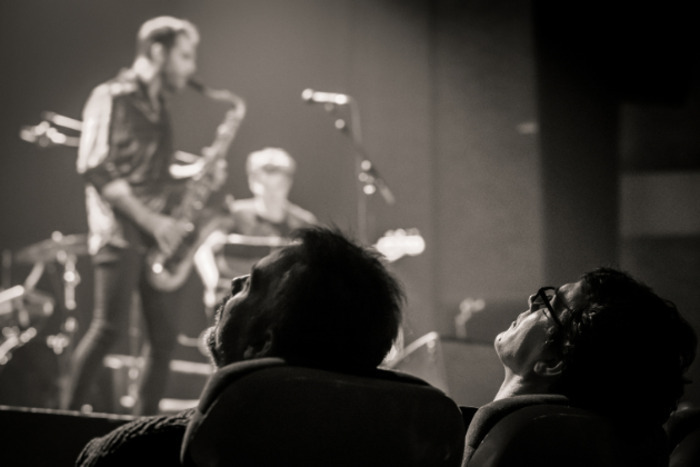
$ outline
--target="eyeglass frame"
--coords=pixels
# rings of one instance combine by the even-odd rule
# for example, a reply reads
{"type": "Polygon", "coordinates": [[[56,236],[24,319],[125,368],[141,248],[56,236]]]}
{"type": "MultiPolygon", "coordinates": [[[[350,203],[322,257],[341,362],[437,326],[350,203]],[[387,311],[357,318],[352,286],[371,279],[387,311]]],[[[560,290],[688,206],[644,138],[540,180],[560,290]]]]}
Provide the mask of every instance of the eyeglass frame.
{"type": "MultiPolygon", "coordinates": [[[[563,324],[555,312],[551,304],[550,299],[546,294],[546,290],[553,290],[554,292],[553,298],[557,296],[558,288],[551,286],[544,286],[539,289],[534,295],[536,299],[542,300],[548,312],[550,317],[557,327],[559,329],[565,329],[563,324]]],[[[571,313],[573,311],[565,304],[563,304],[564,308],[571,313]]]]}

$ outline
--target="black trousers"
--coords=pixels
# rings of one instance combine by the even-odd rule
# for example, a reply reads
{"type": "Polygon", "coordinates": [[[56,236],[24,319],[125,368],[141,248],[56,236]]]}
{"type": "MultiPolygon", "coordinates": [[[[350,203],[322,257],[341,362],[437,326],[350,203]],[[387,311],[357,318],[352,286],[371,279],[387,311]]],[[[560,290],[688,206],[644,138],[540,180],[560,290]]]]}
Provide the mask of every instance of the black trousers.
{"type": "Polygon", "coordinates": [[[95,294],[93,315],[88,329],[78,345],[71,359],[72,374],[68,388],[67,409],[77,410],[83,405],[101,367],[103,360],[118,339],[120,330],[126,329],[135,291],[139,294],[145,325],[146,351],[143,370],[140,376],[138,395],[134,415],[158,414],[158,405],[166,388],[171,356],[177,341],[176,314],[170,305],[173,295],[156,290],[146,281],[144,254],[136,250],[106,246],[93,257],[95,294]]]}

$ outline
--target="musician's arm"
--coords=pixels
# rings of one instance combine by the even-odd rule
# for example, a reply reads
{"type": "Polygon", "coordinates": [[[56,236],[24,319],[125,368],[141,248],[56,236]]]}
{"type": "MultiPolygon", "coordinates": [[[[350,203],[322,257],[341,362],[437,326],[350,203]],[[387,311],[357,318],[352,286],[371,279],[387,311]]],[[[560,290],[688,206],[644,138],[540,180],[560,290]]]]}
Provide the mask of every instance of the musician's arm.
{"type": "Polygon", "coordinates": [[[108,85],[104,84],[94,89],[86,103],[83,112],[83,125],[78,149],[77,170],[85,179],[99,190],[101,186],[114,179],[120,177],[114,164],[110,162],[109,157],[110,151],[109,138],[113,109],[113,97],[108,85]]]}
{"type": "Polygon", "coordinates": [[[153,211],[146,206],[132,194],[130,185],[123,179],[115,179],[102,187],[101,194],[114,208],[127,216],[142,229],[154,237],[160,250],[168,256],[173,253],[188,232],[188,226],[177,220],[153,211]]]}

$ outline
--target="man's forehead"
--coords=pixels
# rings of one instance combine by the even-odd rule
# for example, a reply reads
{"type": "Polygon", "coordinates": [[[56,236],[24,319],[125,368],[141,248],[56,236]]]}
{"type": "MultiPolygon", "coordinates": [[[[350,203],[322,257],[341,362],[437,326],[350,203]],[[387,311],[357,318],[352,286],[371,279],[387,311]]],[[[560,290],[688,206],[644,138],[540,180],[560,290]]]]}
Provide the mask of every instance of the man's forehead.
{"type": "Polygon", "coordinates": [[[265,269],[279,260],[279,251],[274,251],[257,261],[253,267],[253,269],[265,269]]]}
{"type": "Polygon", "coordinates": [[[575,308],[580,300],[583,294],[582,287],[584,282],[580,281],[569,283],[564,284],[558,288],[557,295],[569,308],[575,308]]]}
{"type": "Polygon", "coordinates": [[[267,272],[271,272],[280,273],[286,271],[293,262],[292,254],[293,252],[293,246],[288,246],[281,250],[276,250],[259,260],[253,267],[252,271],[267,272]]]}
{"type": "Polygon", "coordinates": [[[560,286],[558,290],[560,295],[567,297],[576,296],[581,292],[582,282],[578,280],[577,282],[567,283],[560,286]]]}

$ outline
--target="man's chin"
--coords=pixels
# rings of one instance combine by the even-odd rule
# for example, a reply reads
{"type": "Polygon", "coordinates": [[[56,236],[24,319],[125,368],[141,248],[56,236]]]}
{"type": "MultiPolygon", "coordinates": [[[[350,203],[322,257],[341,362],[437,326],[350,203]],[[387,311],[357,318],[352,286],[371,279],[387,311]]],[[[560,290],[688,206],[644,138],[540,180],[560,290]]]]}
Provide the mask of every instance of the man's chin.
{"type": "Polygon", "coordinates": [[[500,333],[494,338],[493,345],[495,352],[500,355],[500,352],[501,342],[503,338],[505,331],[500,333]]]}

